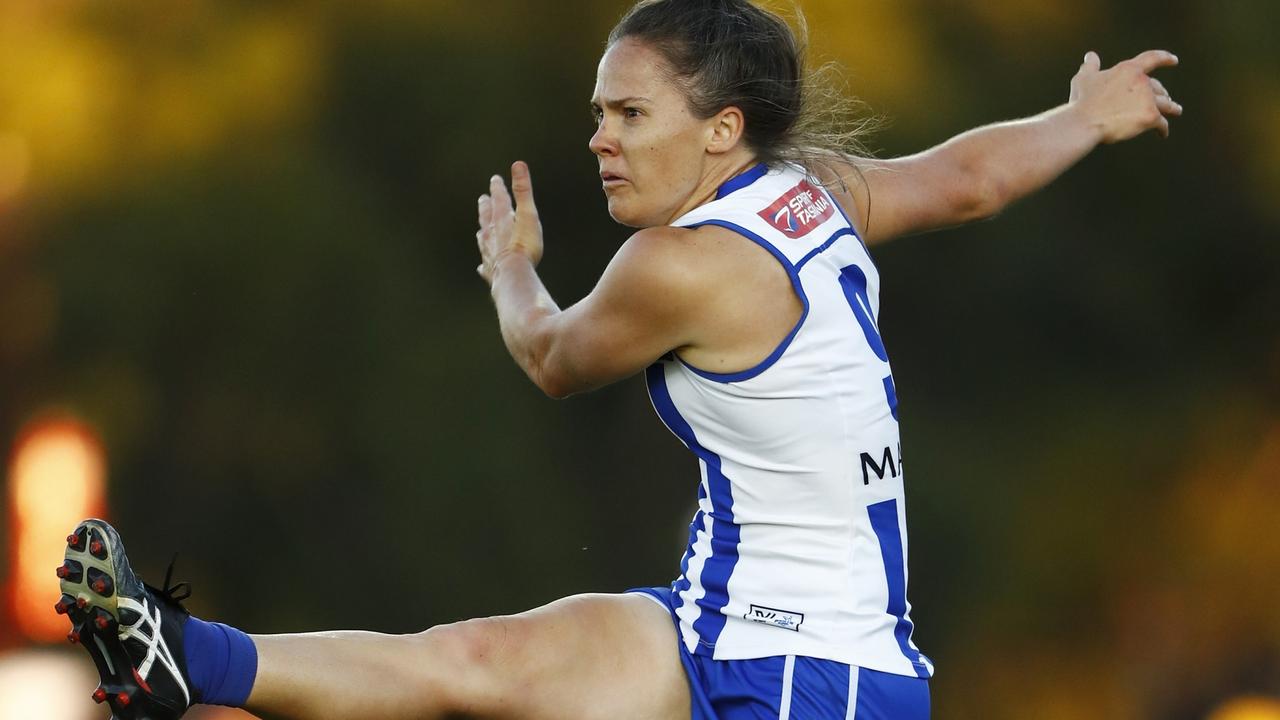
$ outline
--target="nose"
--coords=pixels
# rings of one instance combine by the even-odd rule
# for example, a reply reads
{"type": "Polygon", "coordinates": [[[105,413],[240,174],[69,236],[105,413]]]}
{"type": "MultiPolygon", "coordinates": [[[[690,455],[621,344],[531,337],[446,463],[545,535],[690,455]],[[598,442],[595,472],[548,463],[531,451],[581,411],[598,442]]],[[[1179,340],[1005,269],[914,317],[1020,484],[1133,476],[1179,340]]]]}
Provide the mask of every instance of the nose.
{"type": "Polygon", "coordinates": [[[595,132],[589,142],[589,148],[595,154],[601,157],[609,157],[616,156],[618,152],[617,140],[613,136],[610,130],[610,124],[606,118],[599,123],[595,132]]]}

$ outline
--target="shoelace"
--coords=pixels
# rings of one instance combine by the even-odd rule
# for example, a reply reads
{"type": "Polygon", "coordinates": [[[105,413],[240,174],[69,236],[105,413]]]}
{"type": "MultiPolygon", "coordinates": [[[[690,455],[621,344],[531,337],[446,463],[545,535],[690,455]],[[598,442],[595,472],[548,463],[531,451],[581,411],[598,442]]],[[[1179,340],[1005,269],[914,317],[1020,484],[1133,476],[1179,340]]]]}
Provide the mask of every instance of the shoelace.
{"type": "Polygon", "coordinates": [[[172,585],[172,577],[178,554],[175,552],[167,568],[162,589],[151,588],[157,595],[161,595],[166,599],[181,608],[181,602],[191,597],[191,584],[185,581],[172,585]]]}

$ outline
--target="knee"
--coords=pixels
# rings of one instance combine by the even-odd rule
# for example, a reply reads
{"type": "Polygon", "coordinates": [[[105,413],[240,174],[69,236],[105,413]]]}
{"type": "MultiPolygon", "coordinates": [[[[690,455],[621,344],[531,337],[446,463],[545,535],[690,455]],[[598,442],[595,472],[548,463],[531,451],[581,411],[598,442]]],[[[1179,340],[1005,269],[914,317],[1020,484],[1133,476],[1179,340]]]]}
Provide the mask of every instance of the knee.
{"type": "Polygon", "coordinates": [[[466,716],[487,715],[501,706],[510,689],[525,681],[520,672],[529,666],[519,660],[525,644],[520,624],[511,618],[496,617],[472,620],[434,627],[410,638],[428,657],[427,690],[452,713],[466,716]]]}
{"type": "Polygon", "coordinates": [[[518,647],[520,642],[518,625],[512,618],[500,617],[474,619],[435,627],[419,635],[422,641],[439,647],[445,655],[460,666],[477,671],[486,671],[496,665],[503,663],[518,647]]]}

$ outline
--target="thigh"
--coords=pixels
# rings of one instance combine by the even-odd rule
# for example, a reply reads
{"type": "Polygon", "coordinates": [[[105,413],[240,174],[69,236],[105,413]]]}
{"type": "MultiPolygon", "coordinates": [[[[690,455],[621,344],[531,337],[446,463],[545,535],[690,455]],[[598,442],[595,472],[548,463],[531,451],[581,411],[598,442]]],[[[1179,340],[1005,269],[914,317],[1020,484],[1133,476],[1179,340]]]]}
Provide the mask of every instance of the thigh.
{"type": "Polygon", "coordinates": [[[678,640],[669,612],[649,599],[636,594],[588,594],[565,598],[528,612],[484,620],[495,639],[495,670],[500,684],[492,716],[538,720],[686,720],[691,716],[688,683],[679,655],[678,640]]]}

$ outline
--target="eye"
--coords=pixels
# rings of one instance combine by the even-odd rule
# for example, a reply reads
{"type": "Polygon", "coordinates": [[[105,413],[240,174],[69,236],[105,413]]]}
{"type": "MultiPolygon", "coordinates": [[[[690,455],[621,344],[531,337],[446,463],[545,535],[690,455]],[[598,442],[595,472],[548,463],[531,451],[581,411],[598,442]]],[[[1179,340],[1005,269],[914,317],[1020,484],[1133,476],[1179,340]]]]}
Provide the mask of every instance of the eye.
{"type": "Polygon", "coordinates": [[[634,107],[624,107],[624,116],[629,119],[641,117],[642,111],[638,108],[634,107]]]}
{"type": "Polygon", "coordinates": [[[592,105],[590,109],[591,114],[593,119],[596,124],[600,123],[603,117],[603,112],[598,106],[592,105]]]}

